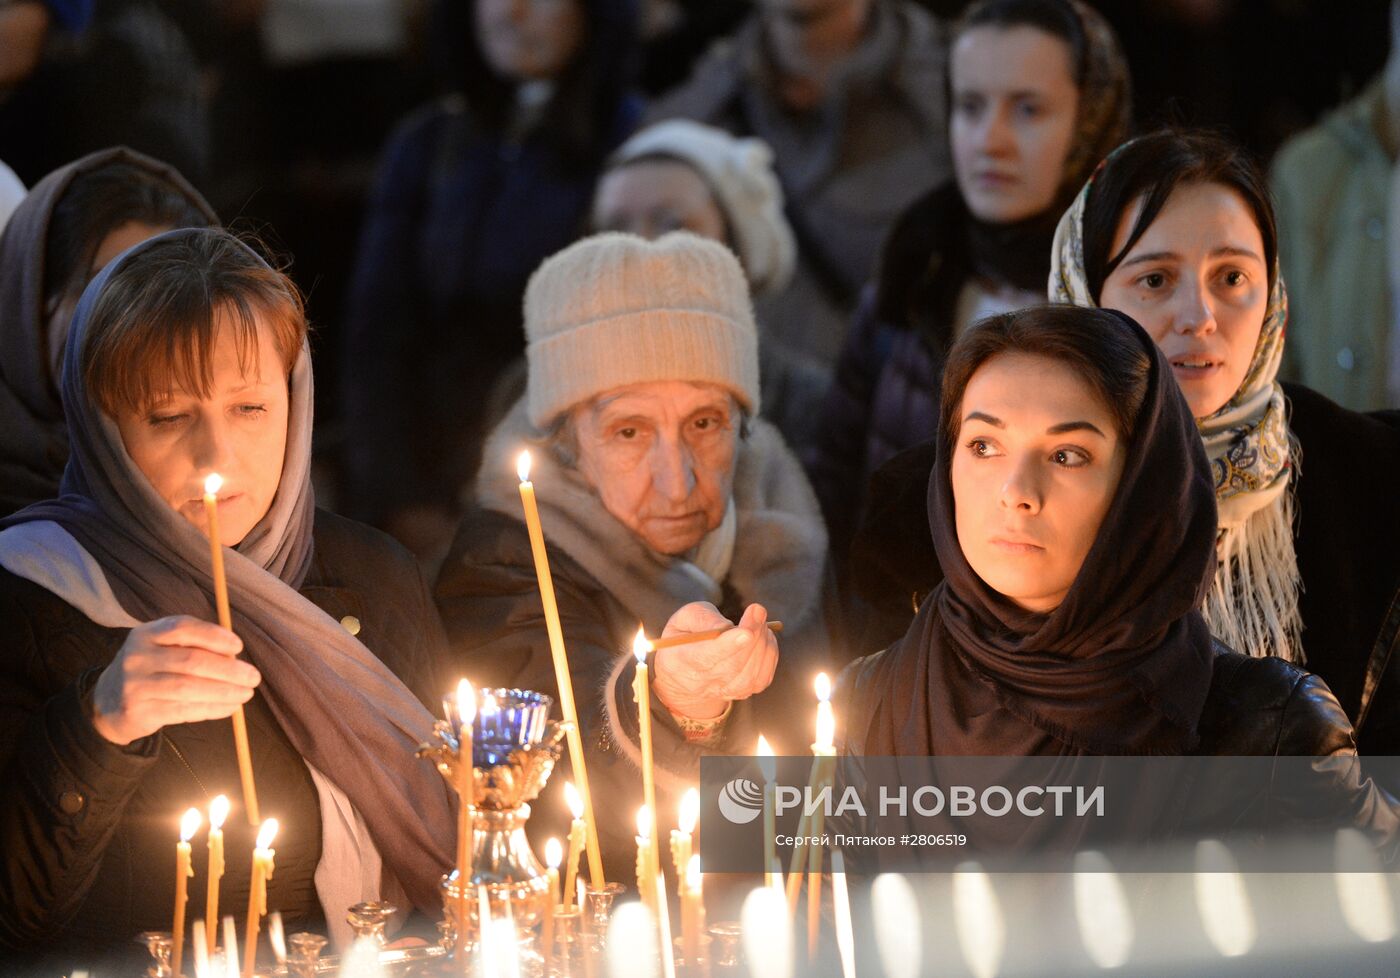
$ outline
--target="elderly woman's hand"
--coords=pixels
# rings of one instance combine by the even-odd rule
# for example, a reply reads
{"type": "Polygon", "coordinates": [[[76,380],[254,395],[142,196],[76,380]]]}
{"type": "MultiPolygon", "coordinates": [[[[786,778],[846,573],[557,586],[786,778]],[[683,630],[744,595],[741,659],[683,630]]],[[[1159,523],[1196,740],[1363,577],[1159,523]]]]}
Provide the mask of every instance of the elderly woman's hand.
{"type": "MultiPolygon", "coordinates": [[[[674,714],[695,719],[709,719],[723,714],[731,701],[746,698],[766,689],[772,680],[779,656],[776,637],[767,627],[768,613],[762,605],[749,605],[739,623],[715,639],[656,651],[653,688],[664,705],[674,714]]],[[[712,604],[695,602],[684,606],[672,615],[663,632],[664,637],[707,631],[732,625],[712,604]]]]}
{"type": "Polygon", "coordinates": [[[156,732],[166,725],[229,717],[238,706],[250,699],[261,677],[254,665],[236,658],[243,646],[237,635],[215,624],[187,616],[171,616],[132,628],[116,657],[101,674],[93,690],[93,724],[98,733],[113,744],[125,745],[156,732]]]}

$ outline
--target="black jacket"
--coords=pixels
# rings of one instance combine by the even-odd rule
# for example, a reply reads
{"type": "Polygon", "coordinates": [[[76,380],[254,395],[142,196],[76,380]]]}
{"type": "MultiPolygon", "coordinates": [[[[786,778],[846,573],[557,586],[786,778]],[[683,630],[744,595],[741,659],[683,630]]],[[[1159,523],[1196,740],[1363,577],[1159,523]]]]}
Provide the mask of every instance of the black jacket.
{"type": "MultiPolygon", "coordinates": [[[[1395,487],[1400,485],[1400,423],[1391,412],[1364,414],[1345,409],[1306,387],[1284,383],[1290,406],[1289,425],[1302,449],[1296,477],[1296,551],[1304,591],[1300,600],[1306,668],[1323,679],[1355,728],[1362,755],[1400,755],[1400,672],[1391,650],[1400,640],[1400,508],[1395,505],[1395,487]]],[[[927,526],[927,487],[936,449],[931,441],[897,455],[871,478],[870,508],[851,548],[851,576],[859,595],[849,613],[877,648],[902,635],[912,616],[912,602],[935,586],[942,577],[927,526]]]]}
{"type": "MultiPolygon", "coordinates": [[[[1199,741],[1190,756],[1231,758],[1258,757],[1309,759],[1304,767],[1274,765],[1247,769],[1248,776],[1235,779],[1217,776],[1205,764],[1182,768],[1183,778],[1169,794],[1174,831],[1192,837],[1242,829],[1264,835],[1306,830],[1321,824],[1349,826],[1364,832],[1388,863],[1400,860],[1400,804],[1370,778],[1358,759],[1351,726],[1338,702],[1321,679],[1281,659],[1248,657],[1217,643],[1211,684],[1198,726],[1199,741]]],[[[837,716],[868,717],[883,691],[876,684],[882,652],[853,662],[842,674],[837,694],[837,716]]],[[[860,756],[864,750],[865,728],[857,721],[841,733],[841,752],[860,756]]],[[[1147,785],[1145,790],[1159,792],[1161,785],[1147,785]]]]}
{"type": "MultiPolygon", "coordinates": [[[[630,885],[635,849],[634,813],[642,803],[638,715],[632,689],[636,661],[628,654],[638,623],[611,593],[563,550],[549,546],[549,560],[570,667],[606,872],[630,885]]],[[[435,594],[448,635],[454,666],[476,684],[535,689],[557,698],[558,690],[526,527],[520,519],[478,507],[468,512],[437,580],[435,594]]],[[[677,723],[653,691],[651,705],[661,839],[674,824],[681,790],[698,781],[701,747],[688,742],[677,723]]],[[[756,739],[752,701],[735,702],[724,727],[724,745],[716,753],[751,752],[756,739]]],[[[567,811],[559,800],[539,804],[544,817],[532,821],[531,829],[542,837],[567,831],[567,811]]],[[[743,609],[721,606],[720,610],[735,621],[743,609]]],[[[551,795],[561,790],[562,772],[548,786],[551,795]]]]}
{"type": "MultiPolygon", "coordinates": [[[[7,789],[0,798],[0,954],[17,969],[55,975],[75,965],[111,973],[131,964],[136,933],[171,928],[175,847],[180,814],[193,805],[206,813],[212,796],[224,792],[235,805],[225,825],[226,870],[221,889],[220,912],[242,920],[246,912],[254,830],[241,812],[239,779],[229,720],[176,725],[122,748],[101,738],[90,723],[89,690],[126,638],[127,630],[104,628],[37,584],[0,569],[0,762],[7,789]]],[[[313,561],[300,593],[357,634],[425,702],[438,701],[443,688],[436,675],[443,643],[440,621],[413,559],[378,531],[318,510],[313,561]]],[[[321,851],[319,801],[308,771],[259,693],[244,707],[263,814],[281,819],[268,900],[293,930],[320,929],[323,915],[312,882],[321,851]]],[[[187,922],[204,917],[207,875],[206,830],[195,836],[187,922]]]]}

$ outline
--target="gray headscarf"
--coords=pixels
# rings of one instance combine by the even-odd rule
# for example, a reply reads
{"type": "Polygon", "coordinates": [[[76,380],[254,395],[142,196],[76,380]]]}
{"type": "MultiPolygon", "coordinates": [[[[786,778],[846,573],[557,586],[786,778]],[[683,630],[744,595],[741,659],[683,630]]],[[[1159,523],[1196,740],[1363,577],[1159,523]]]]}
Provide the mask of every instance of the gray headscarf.
{"type": "MultiPolygon", "coordinates": [[[[235,548],[224,550],[234,629],[263,680],[259,690],[291,743],[313,770],[327,776],[362,816],[385,865],[403,885],[414,905],[427,913],[440,911],[437,880],[452,863],[453,807],[446,785],[430,765],[414,758],[414,746],[430,738],[433,717],[374,654],[298,591],[312,560],[314,500],[310,474],[313,386],[309,347],[304,343],[291,373],[287,447],[279,486],[268,512],[235,548]]],[[[63,366],[61,392],[71,445],[58,499],[32,505],[0,524],[5,528],[25,523],[29,545],[48,528],[59,544],[41,555],[50,561],[62,551],[65,535],[93,558],[119,607],[97,611],[113,621],[146,621],[179,613],[214,620],[209,550],[205,536],[159,497],[127,453],[115,422],[95,407],[83,382],[80,358],[97,298],[113,274],[144,249],[187,236],[227,234],[213,229],[185,229],[159,235],[124,252],[88,285],[76,310],[63,366]]],[[[58,592],[84,576],[69,572],[38,582],[58,592]]],[[[94,602],[69,601],[93,615],[94,602]]]]}

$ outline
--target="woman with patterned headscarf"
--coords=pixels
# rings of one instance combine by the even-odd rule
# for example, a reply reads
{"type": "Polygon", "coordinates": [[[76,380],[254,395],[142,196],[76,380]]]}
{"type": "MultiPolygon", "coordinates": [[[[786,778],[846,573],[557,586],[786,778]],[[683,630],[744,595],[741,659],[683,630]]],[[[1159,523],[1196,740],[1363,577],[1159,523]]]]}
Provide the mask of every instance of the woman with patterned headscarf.
{"type": "Polygon", "coordinates": [[[1203,610],[1213,633],[1240,652],[1303,663],[1327,682],[1357,728],[1362,753],[1400,754],[1400,676],[1391,668],[1387,624],[1400,566],[1400,514],[1394,504],[1394,487],[1400,476],[1400,429],[1380,418],[1348,411],[1307,388],[1277,381],[1287,325],[1286,294],[1278,269],[1276,220],[1262,174],[1240,149],[1213,136],[1164,130],[1129,143],[1114,152],[1087,183],[1056,229],[1050,292],[1052,300],[1121,310],[1139,320],[1163,351],[1191,408],[1211,463],[1218,509],[1217,570],[1203,610]]]}
{"type": "Polygon", "coordinates": [[[1076,0],[985,0],[968,10],[955,29],[950,56],[950,135],[956,176],[915,202],[898,220],[885,244],[876,281],[866,293],[839,363],[809,470],[830,527],[834,551],[842,551],[867,500],[864,491],[869,475],[899,450],[931,440],[937,425],[940,378],[947,349],[968,325],[984,317],[1041,302],[1055,221],[1096,163],[1127,135],[1130,107],[1128,70],[1115,36],[1100,15],[1076,0]]]}

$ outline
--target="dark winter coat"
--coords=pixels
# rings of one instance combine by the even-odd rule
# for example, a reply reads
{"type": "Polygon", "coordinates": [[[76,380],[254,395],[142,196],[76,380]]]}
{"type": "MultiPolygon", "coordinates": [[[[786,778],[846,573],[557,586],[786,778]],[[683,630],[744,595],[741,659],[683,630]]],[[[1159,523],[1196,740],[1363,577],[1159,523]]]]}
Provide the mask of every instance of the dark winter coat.
{"type": "MultiPolygon", "coordinates": [[[[1400,512],[1394,504],[1395,487],[1400,484],[1400,418],[1391,412],[1364,414],[1347,410],[1308,388],[1284,383],[1290,406],[1289,425],[1302,450],[1294,491],[1297,520],[1295,543],[1303,590],[1300,600],[1306,669],[1322,677],[1356,729],[1357,745],[1363,755],[1400,755],[1400,666],[1394,653],[1400,633],[1400,512]]],[[[872,479],[871,507],[850,549],[853,579],[871,636],[881,645],[901,635],[913,614],[913,603],[935,586],[942,577],[927,528],[927,484],[935,456],[932,441],[896,456],[872,479]]]]}
{"type": "MultiPolygon", "coordinates": [[[[833,553],[842,558],[870,498],[867,494],[870,477],[897,452],[932,439],[936,431],[945,357],[955,338],[958,297],[975,276],[970,230],[972,220],[955,183],[950,181],[923,195],[900,214],[882,248],[877,278],[865,289],[850,328],[823,411],[818,444],[805,460],[833,537],[833,553]]],[[[1048,251],[1043,264],[1048,275],[1048,251]]],[[[1023,278],[1033,273],[1017,270],[1023,278]]]]}
{"type": "MultiPolygon", "coordinates": [[[[1244,829],[1264,834],[1303,830],[1323,819],[1361,830],[1389,862],[1400,856],[1400,805],[1370,778],[1364,764],[1356,762],[1356,746],[1349,720],[1323,680],[1278,658],[1250,658],[1217,644],[1210,688],[1198,725],[1199,742],[1188,754],[1201,757],[1313,757],[1307,767],[1288,765],[1279,777],[1260,769],[1259,777],[1234,780],[1206,776],[1169,796],[1174,831],[1190,837],[1244,829]]],[[[881,671],[883,652],[853,662],[842,675],[836,696],[838,717],[869,718],[883,693],[881,671]]],[[[866,727],[857,720],[842,731],[840,748],[845,754],[863,754],[866,727]]]]}
{"type": "MultiPolygon", "coordinates": [[[[0,954],[12,966],[48,974],[67,973],[75,966],[110,973],[132,959],[134,935],[147,930],[170,930],[178,814],[192,805],[206,812],[212,796],[226,792],[235,805],[225,827],[226,870],[221,889],[221,911],[241,917],[247,906],[253,830],[241,812],[238,768],[228,720],[176,725],[122,748],[98,736],[90,719],[92,686],[128,636],[125,629],[104,628],[38,585],[0,569],[0,729],[0,762],[8,789],[0,798],[0,848],[6,855],[0,879],[0,954]]],[[[314,529],[315,552],[301,593],[356,634],[425,702],[438,702],[444,686],[437,674],[443,647],[441,625],[416,564],[405,551],[376,531],[320,510],[314,529]]],[[[269,884],[269,906],[280,911],[290,929],[325,930],[313,878],[321,853],[320,808],[311,776],[259,693],[245,707],[259,794],[265,814],[280,817],[275,872],[269,884]]],[[[199,833],[194,848],[195,880],[189,888],[188,921],[204,917],[207,856],[199,833]]]]}
{"type": "MultiPolygon", "coordinates": [[[[567,156],[544,125],[511,136],[481,124],[464,98],[454,97],[418,111],[397,128],[386,149],[359,248],[344,347],[343,411],[347,429],[344,512],[378,525],[397,510],[417,504],[455,510],[458,490],[474,475],[484,433],[482,407],[494,379],[524,348],[521,303],[527,279],[545,258],[573,242],[582,227],[604,156],[632,131],[642,112],[637,98],[623,95],[615,104],[595,161],[567,156]]],[[[605,55],[621,62],[629,52],[617,51],[605,55]]]]}

